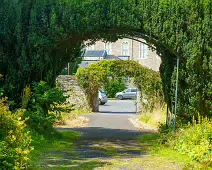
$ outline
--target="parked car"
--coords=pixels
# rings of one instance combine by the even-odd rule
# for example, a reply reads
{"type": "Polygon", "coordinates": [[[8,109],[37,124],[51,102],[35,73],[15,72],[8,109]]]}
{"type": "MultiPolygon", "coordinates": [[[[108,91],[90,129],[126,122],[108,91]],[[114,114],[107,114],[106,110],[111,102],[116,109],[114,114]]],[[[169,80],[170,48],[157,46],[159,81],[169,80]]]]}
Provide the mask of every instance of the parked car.
{"type": "Polygon", "coordinates": [[[130,89],[125,89],[124,91],[116,93],[116,97],[115,95],[116,98],[121,100],[124,99],[136,99],[137,97],[137,89],[133,88],[128,88],[130,89]]]}
{"type": "Polygon", "coordinates": [[[107,103],[108,99],[104,91],[103,90],[99,90],[99,104],[101,105],[105,105],[103,104],[107,103]]]}

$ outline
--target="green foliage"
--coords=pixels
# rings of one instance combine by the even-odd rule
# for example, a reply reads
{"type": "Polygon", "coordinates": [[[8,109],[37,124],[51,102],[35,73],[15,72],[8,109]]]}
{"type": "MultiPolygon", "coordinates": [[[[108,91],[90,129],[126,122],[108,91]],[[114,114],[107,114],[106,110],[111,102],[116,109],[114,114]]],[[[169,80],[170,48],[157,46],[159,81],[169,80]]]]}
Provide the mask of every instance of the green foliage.
{"type": "Polygon", "coordinates": [[[12,0],[10,1],[1,1],[0,12],[0,72],[4,75],[4,79],[0,84],[4,89],[6,95],[19,104],[21,103],[21,94],[24,87],[34,81],[38,82],[41,80],[47,81],[49,86],[53,86],[57,75],[61,73],[66,64],[81,55],[81,51],[84,41],[89,41],[91,44],[98,40],[102,39],[105,41],[114,41],[121,37],[131,36],[145,39],[147,43],[154,45],[161,57],[162,61],[160,70],[166,102],[171,109],[171,103],[174,99],[175,68],[177,56],[180,56],[179,97],[178,112],[180,116],[191,120],[194,115],[197,119],[198,113],[204,116],[212,117],[212,102],[211,98],[212,90],[212,38],[211,20],[212,8],[212,0],[156,0],[152,1],[148,0],[124,0],[120,1],[114,0],[74,0],[70,1],[62,0],[43,1],[25,0],[20,1],[12,0]]]}
{"type": "Polygon", "coordinates": [[[23,110],[19,110],[15,113],[8,111],[8,107],[2,103],[7,101],[5,99],[1,99],[0,102],[0,165],[1,169],[19,169],[24,168],[29,159],[28,155],[33,149],[34,148],[30,146],[32,141],[30,134],[30,132],[26,130],[25,120],[21,119],[25,111],[23,110]]]}
{"type": "Polygon", "coordinates": [[[108,82],[105,83],[103,88],[105,92],[107,95],[107,97],[114,98],[116,93],[119,92],[123,91],[126,87],[125,84],[125,80],[124,78],[120,78],[116,77],[118,78],[109,79],[108,82]]]}
{"type": "Polygon", "coordinates": [[[53,88],[56,78],[66,66],[68,62],[74,63],[77,58],[81,56],[81,43],[69,42],[69,34],[67,28],[69,27],[67,21],[67,15],[64,16],[67,3],[64,4],[59,2],[51,1],[35,1],[31,0],[27,1],[19,1],[13,0],[9,2],[5,1],[1,1],[0,14],[1,21],[0,22],[0,71],[4,76],[4,81],[0,82],[0,86],[4,88],[6,96],[15,101],[18,106],[21,102],[21,95],[22,91],[25,87],[33,82],[45,81],[53,88]],[[66,28],[62,27],[63,23],[68,26],[66,28]]]}
{"type": "Polygon", "coordinates": [[[199,117],[198,123],[197,124],[194,120],[193,124],[188,124],[188,126],[184,128],[179,129],[176,135],[171,135],[171,136],[168,141],[169,144],[175,149],[179,152],[184,154],[197,161],[206,163],[207,162],[211,162],[212,156],[212,121],[206,118],[199,117]]]}
{"type": "Polygon", "coordinates": [[[91,108],[95,111],[95,105],[94,101],[99,89],[104,86],[104,83],[107,82],[108,78],[112,76],[113,77],[122,77],[126,76],[133,77],[136,87],[141,91],[141,100],[143,108],[143,111],[152,111],[158,104],[162,106],[163,97],[162,86],[160,77],[158,73],[145,67],[134,61],[128,60],[127,61],[121,60],[102,60],[102,61],[92,64],[86,69],[82,68],[78,69],[76,76],[78,81],[80,85],[85,91],[91,108]],[[149,102],[144,102],[142,99],[145,98],[149,102]]]}
{"type": "Polygon", "coordinates": [[[30,95],[30,101],[28,101],[28,105],[27,110],[24,116],[29,117],[27,121],[26,122],[30,127],[34,129],[39,130],[45,129],[50,127],[51,128],[53,124],[57,119],[59,115],[59,110],[57,107],[58,104],[61,104],[65,102],[65,98],[62,91],[56,88],[50,88],[47,84],[46,82],[41,82],[39,83],[34,83],[32,87],[32,91],[30,95]]]}
{"type": "MultiPolygon", "coordinates": [[[[2,88],[0,88],[0,97],[3,96],[4,92],[4,89],[2,88]]],[[[1,74],[0,74],[0,80],[1,82],[1,78],[4,76],[1,74]]]]}
{"type": "Polygon", "coordinates": [[[68,63],[66,68],[65,66],[65,69],[63,69],[60,75],[75,75],[77,71],[78,67],[79,69],[79,65],[82,61],[82,58],[80,57],[78,58],[75,59],[75,60],[70,63],[69,64],[69,69],[68,67],[68,63]]]}

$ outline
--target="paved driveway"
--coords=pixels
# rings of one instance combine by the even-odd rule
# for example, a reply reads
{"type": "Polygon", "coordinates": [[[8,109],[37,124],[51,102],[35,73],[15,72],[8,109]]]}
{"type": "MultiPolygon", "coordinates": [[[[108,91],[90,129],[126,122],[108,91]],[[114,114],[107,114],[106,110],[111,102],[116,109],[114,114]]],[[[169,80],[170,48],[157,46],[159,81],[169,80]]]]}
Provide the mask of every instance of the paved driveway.
{"type": "Polygon", "coordinates": [[[84,133],[83,134],[83,138],[90,139],[103,139],[126,140],[133,139],[137,136],[142,134],[143,132],[139,131],[130,121],[129,119],[137,116],[135,112],[136,110],[135,105],[135,101],[133,100],[110,100],[109,102],[104,105],[100,105],[100,112],[96,113],[92,113],[84,116],[90,119],[89,120],[87,127],[81,128],[77,128],[71,129],[77,131],[84,133]]]}
{"type": "Polygon", "coordinates": [[[129,120],[130,117],[136,116],[135,109],[135,105],[133,100],[110,100],[109,102],[104,105],[100,105],[100,109],[99,107],[100,112],[98,113],[90,114],[86,116],[90,119],[88,126],[89,127],[98,127],[110,129],[118,129],[133,130],[137,130],[129,120]]]}
{"type": "Polygon", "coordinates": [[[135,104],[135,100],[110,100],[104,105],[100,105],[100,107],[99,108],[101,113],[105,113],[120,114],[135,114],[136,110],[135,104]]]}

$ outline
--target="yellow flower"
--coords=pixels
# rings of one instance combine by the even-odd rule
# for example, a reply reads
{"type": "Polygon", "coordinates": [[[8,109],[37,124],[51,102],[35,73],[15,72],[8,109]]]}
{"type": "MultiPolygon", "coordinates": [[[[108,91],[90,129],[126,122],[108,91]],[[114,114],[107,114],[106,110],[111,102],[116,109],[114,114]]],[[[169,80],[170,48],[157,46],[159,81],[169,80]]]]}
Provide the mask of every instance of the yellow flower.
{"type": "Polygon", "coordinates": [[[30,159],[27,157],[22,158],[25,160],[23,161],[28,161],[30,159]]]}
{"type": "Polygon", "coordinates": [[[22,153],[22,149],[20,148],[17,149],[17,154],[21,154],[22,153]]]}
{"type": "Polygon", "coordinates": [[[28,155],[30,152],[30,150],[28,149],[24,151],[23,150],[23,154],[24,154],[28,155]]]}

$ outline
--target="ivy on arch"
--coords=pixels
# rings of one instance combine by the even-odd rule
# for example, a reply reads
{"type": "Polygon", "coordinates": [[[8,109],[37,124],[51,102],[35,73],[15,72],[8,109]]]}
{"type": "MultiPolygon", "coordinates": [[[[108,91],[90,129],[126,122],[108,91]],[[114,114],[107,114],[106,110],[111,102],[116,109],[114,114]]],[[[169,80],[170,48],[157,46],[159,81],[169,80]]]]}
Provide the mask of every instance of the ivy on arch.
{"type": "Polygon", "coordinates": [[[98,90],[103,87],[104,83],[108,80],[109,77],[122,77],[127,76],[132,77],[135,85],[138,89],[140,91],[141,95],[142,110],[151,110],[157,106],[163,103],[163,99],[162,82],[159,73],[145,67],[139,64],[138,62],[130,60],[103,60],[96,63],[91,64],[88,68],[79,68],[76,75],[79,84],[84,90],[87,97],[88,102],[92,110],[93,111],[97,112],[99,107],[97,98],[98,90]],[[144,97],[148,102],[142,102],[144,97]]]}

